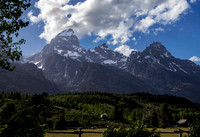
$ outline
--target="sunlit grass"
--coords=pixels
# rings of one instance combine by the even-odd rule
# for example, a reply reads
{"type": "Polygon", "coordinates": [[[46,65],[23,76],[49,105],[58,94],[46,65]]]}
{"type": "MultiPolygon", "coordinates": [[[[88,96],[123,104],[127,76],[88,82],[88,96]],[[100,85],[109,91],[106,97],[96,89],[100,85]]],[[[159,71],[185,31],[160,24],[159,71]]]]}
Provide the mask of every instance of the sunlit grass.
{"type": "MultiPolygon", "coordinates": [[[[178,131],[178,129],[183,129],[181,130],[187,131],[190,129],[188,128],[180,128],[176,127],[178,128],[158,128],[157,131],[162,132],[171,132],[178,131]]],[[[161,134],[161,137],[179,137],[179,135],[177,134],[161,134]]],[[[184,132],[183,137],[186,135],[187,136],[189,135],[186,133],[185,134],[184,132]]]]}
{"type": "MultiPolygon", "coordinates": [[[[45,137],[78,137],[78,134],[70,134],[54,133],[46,133],[45,137]]],[[[82,137],[102,137],[102,134],[96,133],[85,133],[80,136],[82,137]]],[[[162,132],[173,132],[178,130],[179,128],[158,128],[157,131],[162,132]]],[[[107,129],[84,129],[81,131],[96,132],[102,132],[106,130],[107,129]]],[[[161,134],[161,137],[179,137],[178,134],[161,134]]],[[[58,131],[65,132],[72,132],[75,130],[60,130],[58,131]]],[[[188,128],[181,128],[182,129],[182,130],[187,131],[190,129],[188,128]]],[[[186,135],[186,136],[189,134],[185,133],[184,132],[183,137],[186,135]]]]}
{"type": "Polygon", "coordinates": [[[46,132],[45,137],[78,137],[78,135],[76,134],[62,134],[58,133],[60,134],[56,133],[47,133],[46,132]]]}

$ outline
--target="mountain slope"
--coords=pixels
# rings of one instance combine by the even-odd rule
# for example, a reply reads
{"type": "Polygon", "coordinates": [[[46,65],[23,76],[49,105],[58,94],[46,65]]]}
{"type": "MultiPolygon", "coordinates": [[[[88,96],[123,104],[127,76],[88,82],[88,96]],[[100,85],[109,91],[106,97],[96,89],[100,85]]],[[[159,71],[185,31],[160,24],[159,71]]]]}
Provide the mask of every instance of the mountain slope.
{"type": "Polygon", "coordinates": [[[88,49],[87,51],[80,46],[78,39],[74,34],[73,30],[69,29],[64,31],[59,34],[48,44],[44,47],[42,51],[25,59],[27,61],[34,64],[43,71],[45,77],[52,82],[58,84],[64,91],[82,91],[87,90],[91,91],[95,90],[108,91],[112,92],[112,91],[124,93],[127,92],[135,92],[136,90],[147,92],[152,92],[152,87],[157,94],[167,94],[180,96],[188,98],[188,99],[198,101],[200,98],[200,83],[198,79],[200,78],[200,66],[188,60],[183,60],[176,58],[159,42],[154,42],[143,51],[138,52],[134,50],[129,57],[123,55],[108,48],[107,44],[103,44],[93,49],[88,49]]]}
{"type": "Polygon", "coordinates": [[[119,68],[123,68],[127,60],[127,57],[123,55],[108,48],[108,47],[105,43],[101,45],[97,47],[96,47],[93,49],[89,49],[87,52],[87,58],[89,62],[93,62],[98,63],[103,65],[107,65],[114,66],[119,68]]]}
{"type": "Polygon", "coordinates": [[[134,70],[133,74],[137,74],[138,73],[137,70],[132,66],[138,66],[134,64],[136,64],[146,66],[150,66],[153,68],[158,68],[173,72],[175,72],[179,74],[183,74],[193,76],[200,75],[200,66],[199,66],[192,62],[188,60],[184,60],[178,59],[171,55],[172,54],[168,51],[166,49],[162,44],[158,42],[154,42],[144,50],[145,51],[139,52],[133,51],[129,58],[127,62],[127,65],[130,72],[130,69],[134,70]]]}
{"type": "Polygon", "coordinates": [[[47,79],[54,83],[55,83],[64,91],[98,91],[106,92],[123,93],[142,92],[147,91],[145,92],[153,93],[154,90],[143,82],[137,78],[133,76],[128,73],[114,67],[108,66],[104,66],[96,63],[80,62],[79,61],[64,57],[57,54],[52,54],[48,56],[47,55],[46,61],[44,65],[45,68],[43,72],[47,79]]]}
{"type": "Polygon", "coordinates": [[[104,44],[99,46],[94,49],[90,49],[87,51],[81,47],[80,47],[78,39],[74,34],[73,30],[69,29],[71,30],[64,31],[57,35],[50,43],[45,46],[41,52],[27,58],[26,60],[38,66],[43,71],[45,78],[56,84],[64,91],[99,91],[121,93],[142,92],[146,92],[153,93],[154,90],[149,86],[137,78],[124,71],[115,67],[121,68],[126,63],[127,57],[117,52],[115,52],[110,49],[104,44]]]}
{"type": "Polygon", "coordinates": [[[74,33],[72,29],[71,29],[64,31],[60,33],[54,38],[52,39],[50,43],[45,46],[42,50],[42,51],[36,54],[31,56],[24,59],[26,63],[27,62],[33,63],[36,65],[41,69],[44,70],[44,65],[46,57],[50,55],[51,54],[57,54],[61,56],[63,56],[67,58],[71,58],[80,61],[86,61],[85,57],[86,53],[86,50],[82,48],[79,44],[78,38],[74,35],[74,33]]]}
{"type": "Polygon", "coordinates": [[[47,92],[52,94],[59,93],[61,92],[57,86],[53,83],[48,80],[44,77],[43,72],[39,69],[33,64],[25,63],[27,64],[14,64],[16,65],[16,69],[13,71],[12,72],[3,70],[0,71],[0,91],[9,92],[16,92],[14,91],[31,94],[47,92]]]}
{"type": "Polygon", "coordinates": [[[169,94],[181,96],[197,101],[199,99],[200,95],[200,83],[198,80],[200,77],[200,67],[192,62],[188,60],[182,60],[178,59],[171,55],[162,44],[158,42],[154,42],[142,52],[132,52],[129,59],[128,60],[126,65],[127,67],[126,71],[130,72],[133,75],[139,78],[149,84],[158,91],[163,94],[169,94]]]}

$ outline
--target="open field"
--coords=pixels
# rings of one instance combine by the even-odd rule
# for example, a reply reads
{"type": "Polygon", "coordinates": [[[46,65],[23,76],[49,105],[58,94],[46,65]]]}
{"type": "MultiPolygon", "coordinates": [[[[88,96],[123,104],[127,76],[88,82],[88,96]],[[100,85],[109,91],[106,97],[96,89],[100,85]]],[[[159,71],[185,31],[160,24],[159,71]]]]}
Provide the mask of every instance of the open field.
{"type": "MultiPolygon", "coordinates": [[[[78,137],[78,134],[70,134],[54,133],[46,133],[45,137],[78,137]]],[[[157,131],[160,132],[174,132],[176,129],[176,131],[180,128],[168,128],[162,129],[164,128],[158,128],[157,131]]],[[[97,133],[84,133],[86,134],[82,134],[81,137],[102,137],[101,134],[97,133]]],[[[85,129],[81,131],[94,132],[102,132],[107,129],[93,129],[95,130],[89,129],[85,129]]],[[[178,134],[161,134],[161,137],[178,137],[178,134]]],[[[72,132],[75,130],[67,130],[65,131],[61,131],[64,132],[72,132]]],[[[188,131],[188,128],[181,128],[182,130],[187,131],[188,131]]],[[[189,134],[184,133],[183,136],[184,136],[189,134]]]]}
{"type": "MultiPolygon", "coordinates": [[[[158,128],[157,131],[160,132],[173,132],[179,130],[177,129],[181,129],[185,131],[187,131],[190,129],[186,128],[165,128],[167,129],[158,128]]],[[[161,134],[161,137],[179,137],[178,134],[161,134]]],[[[189,134],[185,133],[182,135],[185,136],[186,134],[186,136],[189,134]]]]}

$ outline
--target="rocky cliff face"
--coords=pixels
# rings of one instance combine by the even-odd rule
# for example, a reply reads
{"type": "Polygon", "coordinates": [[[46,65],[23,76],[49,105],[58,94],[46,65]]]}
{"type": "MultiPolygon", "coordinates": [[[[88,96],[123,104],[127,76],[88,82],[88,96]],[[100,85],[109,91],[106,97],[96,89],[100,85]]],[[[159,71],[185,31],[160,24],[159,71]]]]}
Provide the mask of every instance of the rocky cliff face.
{"type": "Polygon", "coordinates": [[[143,71],[138,69],[137,70],[137,66],[148,66],[153,68],[157,68],[172,72],[176,72],[178,74],[182,74],[194,76],[200,74],[200,67],[194,63],[188,60],[183,60],[176,58],[173,56],[172,56],[170,52],[166,50],[166,49],[162,44],[158,42],[154,42],[143,51],[141,52],[132,52],[127,62],[127,70],[133,74],[136,75],[138,75],[139,71],[143,71]]]}
{"type": "Polygon", "coordinates": [[[117,52],[113,51],[105,44],[103,44],[93,49],[86,50],[80,46],[78,39],[74,34],[73,30],[69,29],[58,34],[50,43],[45,46],[41,52],[27,58],[25,60],[36,65],[40,69],[43,71],[45,77],[52,82],[60,86],[63,90],[68,91],[108,91],[122,93],[128,93],[138,91],[140,91],[161,94],[170,94],[185,97],[197,101],[200,97],[200,83],[198,79],[200,78],[200,66],[199,66],[188,60],[183,60],[176,58],[159,42],[154,42],[143,51],[137,52],[133,51],[129,57],[127,57],[117,52]]]}
{"type": "Polygon", "coordinates": [[[125,66],[127,59],[127,57],[123,55],[108,48],[108,47],[104,42],[104,44],[97,47],[93,49],[89,49],[87,52],[87,58],[89,62],[93,62],[98,63],[103,65],[107,65],[114,66],[119,68],[123,68],[125,66]]]}
{"type": "Polygon", "coordinates": [[[60,32],[49,44],[45,46],[41,52],[27,58],[25,58],[26,61],[35,64],[38,68],[42,70],[46,78],[47,79],[56,84],[64,91],[98,91],[109,92],[122,93],[143,92],[145,91],[151,93],[155,92],[152,88],[134,76],[120,69],[126,64],[127,57],[117,52],[115,52],[108,48],[109,47],[105,44],[99,46],[94,49],[90,49],[87,51],[81,47],[80,47],[78,39],[74,34],[73,30],[69,29],[71,30],[60,32]]]}
{"type": "Polygon", "coordinates": [[[44,66],[45,58],[51,54],[57,54],[66,58],[70,58],[81,62],[87,62],[98,63],[104,65],[109,65],[114,66],[119,68],[123,68],[127,60],[127,57],[117,52],[110,50],[106,44],[101,45],[93,49],[90,49],[87,51],[83,48],[80,45],[78,39],[74,34],[73,30],[69,29],[62,32],[52,39],[50,43],[45,46],[41,52],[29,57],[25,59],[29,62],[33,63],[38,66],[38,68],[45,70],[44,66]]]}

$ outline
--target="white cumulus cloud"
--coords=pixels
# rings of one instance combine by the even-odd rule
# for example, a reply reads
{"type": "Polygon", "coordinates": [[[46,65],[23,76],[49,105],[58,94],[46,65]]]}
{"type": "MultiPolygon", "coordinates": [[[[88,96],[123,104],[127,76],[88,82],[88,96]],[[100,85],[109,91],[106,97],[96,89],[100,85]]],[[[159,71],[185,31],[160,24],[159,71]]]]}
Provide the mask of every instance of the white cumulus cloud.
{"type": "Polygon", "coordinates": [[[194,62],[200,62],[200,58],[196,56],[194,56],[189,59],[190,60],[194,62]]]}
{"type": "Polygon", "coordinates": [[[137,51],[134,49],[130,49],[130,47],[126,45],[122,45],[118,47],[113,51],[116,51],[126,56],[129,56],[130,55],[132,51],[137,51]]]}
{"type": "Polygon", "coordinates": [[[75,5],[71,5],[68,0],[40,0],[35,3],[35,7],[39,9],[39,14],[35,16],[34,15],[33,11],[29,12],[28,15],[32,23],[37,23],[41,21],[44,23],[44,30],[40,37],[44,39],[48,42],[60,32],[66,29],[71,28],[75,31],[76,35],[80,38],[85,35],[92,35],[97,37],[97,39],[93,41],[96,42],[109,36],[109,42],[114,45],[118,44],[123,45],[130,40],[133,34],[137,31],[145,33],[150,33],[150,27],[156,24],[161,25],[165,25],[170,24],[178,20],[183,13],[190,7],[188,0],[86,0],[83,2],[79,2],[75,5]]]}
{"type": "Polygon", "coordinates": [[[197,1],[195,0],[190,0],[191,3],[195,3],[197,1]]]}
{"type": "Polygon", "coordinates": [[[159,28],[155,28],[153,32],[155,36],[156,34],[157,36],[158,32],[164,32],[164,29],[160,27],[159,28]]]}

